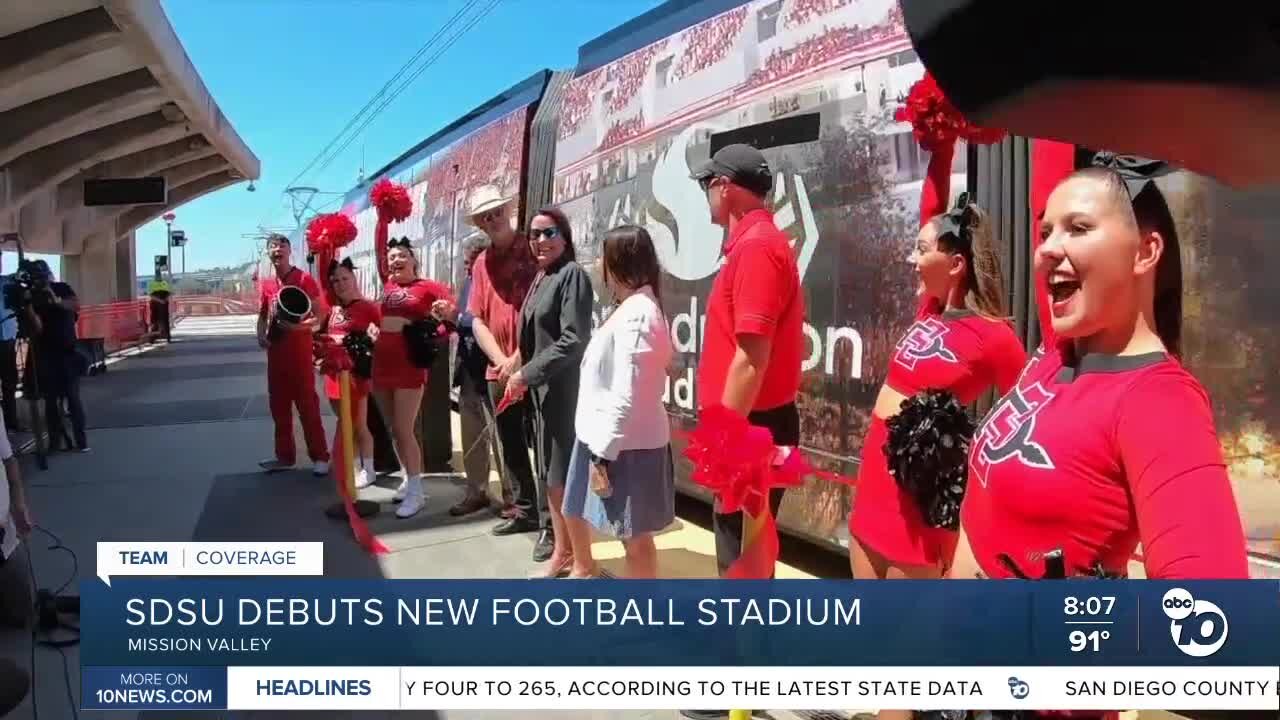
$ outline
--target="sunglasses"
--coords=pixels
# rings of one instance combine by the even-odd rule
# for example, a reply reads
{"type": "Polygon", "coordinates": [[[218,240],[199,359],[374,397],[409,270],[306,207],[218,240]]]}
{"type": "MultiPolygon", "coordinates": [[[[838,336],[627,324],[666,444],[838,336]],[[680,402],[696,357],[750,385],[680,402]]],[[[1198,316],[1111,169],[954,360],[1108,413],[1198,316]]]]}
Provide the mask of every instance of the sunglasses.
{"type": "Polygon", "coordinates": [[[699,186],[704,194],[722,178],[713,175],[713,176],[704,177],[697,180],[699,186]]]}
{"type": "Polygon", "coordinates": [[[542,239],[551,240],[556,238],[560,235],[558,228],[553,226],[548,228],[532,229],[529,232],[530,241],[538,242],[542,239]]]}
{"type": "Polygon", "coordinates": [[[494,210],[487,211],[476,216],[477,222],[481,224],[487,224],[501,218],[503,212],[499,209],[492,209],[494,210]]]}

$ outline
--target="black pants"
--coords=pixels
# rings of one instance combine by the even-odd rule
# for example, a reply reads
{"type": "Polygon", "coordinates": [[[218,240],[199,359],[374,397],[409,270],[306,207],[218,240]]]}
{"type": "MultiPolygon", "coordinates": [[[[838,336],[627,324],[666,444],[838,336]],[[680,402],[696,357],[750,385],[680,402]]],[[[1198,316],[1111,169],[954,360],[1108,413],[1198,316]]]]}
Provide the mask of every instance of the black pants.
{"type": "Polygon", "coordinates": [[[169,303],[153,300],[151,303],[152,321],[153,331],[162,336],[166,341],[170,341],[170,322],[169,303]]]}
{"type": "MultiPolygon", "coordinates": [[[[722,577],[741,554],[743,530],[743,517],[741,512],[727,513],[714,512],[713,517],[713,529],[715,540],[718,570],[722,577]]],[[[798,446],[800,442],[800,421],[797,406],[793,403],[773,409],[753,412],[748,417],[751,424],[769,429],[772,433],[776,444],[782,446],[798,446]]],[[[776,518],[785,492],[781,487],[770,492],[770,509],[776,518]]]]}
{"type": "Polygon", "coordinates": [[[0,341],[0,391],[2,399],[3,417],[6,428],[12,431],[18,428],[18,419],[16,401],[16,392],[18,384],[18,374],[16,348],[16,340],[0,341]]]}
{"type": "Polygon", "coordinates": [[[429,371],[418,418],[419,428],[418,437],[426,473],[452,473],[453,448],[450,397],[450,351],[445,343],[443,347],[437,354],[435,361],[429,371]]]}
{"type": "Polygon", "coordinates": [[[525,426],[526,414],[529,410],[528,397],[510,406],[495,418],[491,414],[503,398],[504,386],[495,381],[489,381],[488,386],[491,402],[485,409],[489,421],[496,424],[498,443],[501,451],[500,472],[506,484],[513,489],[513,504],[524,517],[539,520],[537,489],[529,456],[529,445],[526,437],[525,426]]]}
{"type": "Polygon", "coordinates": [[[44,391],[45,414],[49,429],[50,445],[54,448],[70,448],[72,444],[66,433],[66,429],[59,401],[65,399],[68,413],[71,419],[75,448],[87,448],[85,415],[80,395],[80,376],[70,373],[59,385],[56,391],[44,391]]]}
{"type": "Polygon", "coordinates": [[[556,386],[535,388],[530,391],[532,398],[533,431],[530,437],[537,465],[535,472],[540,526],[545,529],[552,527],[548,486],[552,485],[563,488],[566,481],[569,463],[576,440],[575,420],[576,392],[577,380],[575,376],[570,386],[560,382],[556,386]]]}
{"type": "Polygon", "coordinates": [[[400,469],[399,459],[395,452],[393,440],[376,402],[370,401],[367,406],[367,412],[366,423],[374,440],[374,461],[375,471],[380,474],[388,474],[396,472],[400,469]]]}

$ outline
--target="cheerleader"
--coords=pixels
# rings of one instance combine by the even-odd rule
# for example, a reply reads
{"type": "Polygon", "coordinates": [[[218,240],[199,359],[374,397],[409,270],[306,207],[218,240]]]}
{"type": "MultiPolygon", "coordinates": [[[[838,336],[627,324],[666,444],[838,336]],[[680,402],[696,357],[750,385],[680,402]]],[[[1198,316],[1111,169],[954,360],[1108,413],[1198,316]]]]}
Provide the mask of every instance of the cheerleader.
{"type": "Polygon", "coordinates": [[[387,270],[381,305],[382,320],[375,344],[372,380],[374,395],[384,418],[390,418],[395,447],[404,471],[404,479],[396,492],[397,517],[407,518],[417,514],[425,506],[426,496],[422,476],[422,453],[415,430],[428,368],[431,363],[431,339],[422,337],[417,330],[423,326],[434,329],[453,305],[449,289],[440,283],[418,277],[418,264],[408,237],[389,240],[387,254],[387,270]],[[412,333],[414,339],[405,336],[412,333]]]}
{"type": "MultiPolygon", "coordinates": [[[[327,332],[336,344],[341,345],[347,334],[355,332],[368,333],[381,324],[382,314],[379,306],[363,297],[354,273],[355,269],[350,257],[331,263],[327,275],[328,286],[336,302],[328,318],[327,332]]],[[[352,373],[350,384],[351,419],[354,426],[358,451],[354,476],[356,488],[362,489],[370,485],[377,474],[373,471],[374,441],[367,422],[367,401],[370,390],[370,380],[352,373]]],[[[339,416],[340,390],[337,375],[325,375],[324,388],[334,413],[339,416]]],[[[333,447],[341,447],[336,440],[333,447]]]]}
{"type": "Polygon", "coordinates": [[[855,579],[940,578],[956,547],[956,531],[930,526],[913,496],[901,488],[889,471],[885,450],[890,419],[898,414],[905,400],[925,390],[946,390],[966,405],[994,386],[1004,393],[1012,386],[1025,360],[1024,348],[1006,317],[1003,286],[986,213],[963,197],[956,208],[925,223],[910,259],[919,278],[920,309],[915,321],[897,345],[864,442],[854,508],[849,520],[851,565],[855,579]]]}
{"type": "Polygon", "coordinates": [[[1153,178],[1170,170],[1159,163],[1101,155],[1092,167],[1074,173],[1051,192],[1040,228],[1042,242],[1035,254],[1035,269],[1049,291],[1047,337],[1010,392],[987,414],[970,450],[969,489],[962,508],[962,537],[952,577],[1033,578],[1072,576],[1127,576],[1129,561],[1140,543],[1146,577],[1154,579],[1235,579],[1249,575],[1244,534],[1205,389],[1179,362],[1181,319],[1181,271],[1176,230],[1167,205],[1153,178]]]}

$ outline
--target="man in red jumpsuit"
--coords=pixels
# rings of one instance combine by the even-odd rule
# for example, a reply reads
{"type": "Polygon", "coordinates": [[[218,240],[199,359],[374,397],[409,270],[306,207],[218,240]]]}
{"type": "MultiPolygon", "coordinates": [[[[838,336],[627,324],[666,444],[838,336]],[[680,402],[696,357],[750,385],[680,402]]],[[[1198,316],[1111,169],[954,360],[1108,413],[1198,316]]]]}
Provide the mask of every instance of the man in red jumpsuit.
{"type": "Polygon", "coordinates": [[[275,272],[260,281],[260,304],[257,331],[259,345],[267,350],[268,398],[275,431],[275,458],[259,463],[266,472],[276,472],[293,468],[296,458],[293,425],[293,406],[297,407],[302,423],[309,456],[313,463],[313,473],[318,476],[327,475],[329,456],[320,411],[312,353],[312,333],[322,322],[327,311],[318,285],[311,275],[290,264],[291,246],[289,239],[281,235],[272,235],[268,240],[267,253],[275,272]],[[312,311],[302,322],[283,322],[278,313],[277,298],[283,287],[296,286],[310,296],[312,311]]]}

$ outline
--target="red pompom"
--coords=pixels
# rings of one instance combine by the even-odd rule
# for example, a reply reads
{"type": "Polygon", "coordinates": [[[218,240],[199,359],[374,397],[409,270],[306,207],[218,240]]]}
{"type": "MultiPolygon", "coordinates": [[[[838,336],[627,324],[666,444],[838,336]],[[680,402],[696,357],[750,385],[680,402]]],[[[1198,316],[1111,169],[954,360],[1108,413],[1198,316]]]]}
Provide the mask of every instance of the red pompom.
{"type": "Polygon", "coordinates": [[[808,469],[801,455],[795,452],[788,454],[784,462],[776,463],[780,452],[769,430],[750,424],[745,417],[723,406],[718,405],[700,410],[698,426],[689,434],[684,454],[695,465],[691,478],[697,483],[715,493],[720,502],[720,512],[729,513],[741,510],[754,517],[769,512],[768,498],[770,490],[776,487],[793,487],[801,485],[808,469]]]}
{"type": "Polygon", "coordinates": [[[905,105],[897,109],[894,116],[896,121],[912,123],[914,135],[919,145],[931,153],[941,146],[961,139],[974,144],[993,144],[1003,139],[1006,134],[1003,130],[983,128],[970,123],[947,98],[931,74],[926,72],[925,76],[911,87],[905,105]]]}
{"type": "Polygon", "coordinates": [[[356,237],[358,231],[352,220],[342,213],[320,214],[308,224],[306,235],[309,253],[315,255],[327,250],[334,251],[351,243],[356,237]]]}
{"type": "Polygon", "coordinates": [[[370,194],[370,202],[376,209],[381,222],[400,222],[408,218],[412,211],[412,201],[405,186],[384,178],[373,185],[370,194]]]}
{"type": "Polygon", "coordinates": [[[343,371],[349,371],[353,369],[354,365],[351,357],[344,345],[334,342],[331,336],[322,334],[314,336],[313,342],[313,354],[321,373],[328,375],[336,375],[343,371]]]}

